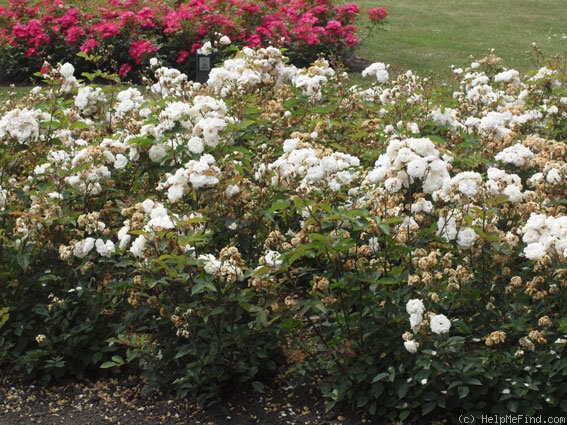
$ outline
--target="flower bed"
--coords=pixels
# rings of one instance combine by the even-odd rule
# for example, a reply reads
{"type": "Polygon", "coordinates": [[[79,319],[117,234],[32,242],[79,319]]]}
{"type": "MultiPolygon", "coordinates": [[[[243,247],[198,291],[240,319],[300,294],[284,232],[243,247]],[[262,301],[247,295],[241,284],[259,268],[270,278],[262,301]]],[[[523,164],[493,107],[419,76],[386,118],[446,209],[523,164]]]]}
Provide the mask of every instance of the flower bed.
{"type": "Polygon", "coordinates": [[[456,71],[453,86],[439,86],[410,72],[393,77],[385,64],[372,64],[362,74],[373,81],[370,88],[351,87],[347,75],[333,69],[322,59],[303,69],[288,64],[278,48],[244,49],[212,71],[206,84],[190,82],[185,74],[151,60],[156,82],[145,88],[88,85],[76,79],[72,64],[43,69],[47,85],[33,89],[27,99],[6,102],[0,123],[0,272],[3,296],[0,307],[0,361],[32,377],[49,381],[72,374],[80,376],[94,369],[133,368],[151,385],[195,396],[203,405],[215,401],[226,382],[250,382],[258,390],[278,365],[296,376],[318,377],[329,406],[344,399],[373,415],[392,420],[450,419],[462,415],[559,413],[567,411],[565,382],[567,217],[565,199],[567,181],[566,146],[567,96],[564,77],[552,63],[527,76],[504,68],[493,55],[456,71]]]}
{"type": "MultiPolygon", "coordinates": [[[[62,1],[34,1],[10,0],[8,8],[0,7],[0,82],[24,81],[39,69],[45,59],[55,63],[69,61],[74,62],[78,75],[83,71],[92,71],[92,65],[75,57],[78,52],[95,57],[97,68],[118,73],[122,78],[137,77],[150,57],[158,56],[164,64],[176,67],[192,76],[195,52],[207,41],[220,42],[221,37],[229,37],[233,45],[253,47],[269,45],[288,49],[288,55],[295,61],[307,64],[316,58],[319,53],[334,53],[340,59],[359,43],[355,21],[360,11],[356,4],[335,5],[330,1],[295,0],[291,2],[231,0],[196,0],[172,3],[164,0],[143,1],[133,0],[98,2],[85,8],[72,6],[62,1]]],[[[379,24],[386,18],[385,8],[374,8],[369,13],[370,23],[379,24]]]]}

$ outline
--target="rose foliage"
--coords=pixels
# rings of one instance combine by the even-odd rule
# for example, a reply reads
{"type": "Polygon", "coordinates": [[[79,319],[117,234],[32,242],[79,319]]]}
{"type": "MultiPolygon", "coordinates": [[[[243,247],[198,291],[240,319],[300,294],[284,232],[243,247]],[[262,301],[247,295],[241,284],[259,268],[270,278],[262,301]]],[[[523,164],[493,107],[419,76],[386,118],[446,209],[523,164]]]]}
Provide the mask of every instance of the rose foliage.
{"type": "Polygon", "coordinates": [[[163,388],[196,397],[203,405],[214,402],[225,384],[251,382],[256,389],[276,371],[285,371],[297,381],[317,378],[330,406],[345,400],[371,415],[390,420],[454,419],[461,415],[561,413],[567,411],[567,265],[567,144],[567,98],[565,73],[553,62],[526,76],[505,67],[493,55],[453,72],[453,81],[440,86],[409,71],[394,77],[385,64],[375,63],[364,71],[368,87],[351,86],[345,73],[321,59],[303,69],[288,64],[277,48],[245,48],[213,70],[206,84],[190,82],[185,74],[151,60],[156,82],[148,87],[97,85],[78,80],[70,63],[44,69],[45,84],[32,89],[28,97],[4,102],[0,118],[0,363],[47,382],[112,369],[142,374],[149,388],[163,388]]]}
{"type": "MultiPolygon", "coordinates": [[[[97,64],[100,69],[119,73],[122,78],[134,78],[151,57],[159,57],[165,65],[174,66],[191,76],[195,66],[195,53],[208,39],[218,44],[223,37],[228,37],[234,45],[242,47],[272,46],[286,48],[288,56],[297,63],[309,64],[320,52],[333,53],[340,59],[359,43],[355,21],[360,11],[356,4],[335,5],[329,0],[295,0],[287,2],[272,0],[195,0],[173,3],[166,0],[141,1],[137,0],[110,0],[79,6],[60,0],[10,0],[7,7],[0,6],[0,82],[17,82],[27,79],[42,66],[43,61],[48,60],[52,63],[73,62],[78,74],[89,69],[90,64],[74,56],[80,52],[97,58],[97,64]]],[[[369,10],[368,23],[378,25],[384,22],[387,13],[383,7],[369,10]]]]}

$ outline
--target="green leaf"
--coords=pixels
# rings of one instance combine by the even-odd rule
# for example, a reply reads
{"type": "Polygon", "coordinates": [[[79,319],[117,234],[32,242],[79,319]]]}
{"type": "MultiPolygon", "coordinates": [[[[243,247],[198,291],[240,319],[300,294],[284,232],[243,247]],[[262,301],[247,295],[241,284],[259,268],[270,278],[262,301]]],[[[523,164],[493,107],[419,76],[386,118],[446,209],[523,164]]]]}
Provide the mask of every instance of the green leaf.
{"type": "Polygon", "coordinates": [[[431,412],[437,407],[437,403],[435,402],[426,402],[428,403],[424,403],[422,407],[422,415],[424,416],[431,412]]]}
{"type": "Polygon", "coordinates": [[[265,310],[266,309],[262,309],[256,313],[256,323],[260,325],[265,325],[268,323],[267,314],[265,310]]]}
{"type": "Polygon", "coordinates": [[[221,314],[225,312],[226,310],[227,309],[223,306],[218,306],[211,310],[209,314],[212,315],[212,316],[221,314]]]}
{"type": "Polygon", "coordinates": [[[485,232],[481,227],[477,226],[471,226],[471,227],[475,232],[478,236],[487,241],[492,242],[499,242],[500,240],[500,236],[498,232],[485,232]]]}
{"type": "Polygon", "coordinates": [[[99,363],[102,358],[103,354],[102,352],[96,352],[92,355],[91,360],[93,364],[95,364],[99,363]]]}
{"type": "Polygon", "coordinates": [[[391,232],[390,230],[390,226],[389,225],[385,223],[380,223],[379,226],[383,233],[389,236],[390,236],[391,232]]]}
{"type": "Polygon", "coordinates": [[[124,361],[122,357],[118,355],[113,355],[115,356],[112,356],[111,360],[117,364],[122,365],[120,364],[124,364],[124,361]]]}
{"type": "Polygon", "coordinates": [[[386,372],[381,372],[376,375],[371,382],[372,384],[382,380],[390,376],[390,373],[386,372]]]}
{"type": "Polygon", "coordinates": [[[398,397],[401,399],[403,399],[407,394],[409,390],[409,386],[407,383],[407,382],[402,381],[398,389],[398,397]]]}
{"type": "Polygon", "coordinates": [[[292,203],[288,200],[281,200],[275,203],[266,211],[270,214],[274,214],[273,213],[282,209],[288,208],[291,204],[292,203]]]}
{"type": "Polygon", "coordinates": [[[70,129],[89,129],[90,127],[86,122],[82,121],[74,121],[76,122],[72,122],[69,126],[70,129]]]}
{"type": "Polygon", "coordinates": [[[213,283],[207,280],[203,280],[197,283],[192,287],[191,294],[194,295],[209,291],[210,292],[216,292],[217,290],[213,283]]]}
{"type": "Polygon", "coordinates": [[[8,321],[10,316],[9,313],[10,307],[5,307],[1,309],[0,310],[0,327],[1,327],[8,321]]]}
{"type": "Polygon", "coordinates": [[[402,422],[409,416],[411,412],[408,410],[403,410],[399,415],[399,420],[402,422]]]}
{"type": "Polygon", "coordinates": [[[460,399],[466,398],[469,394],[470,392],[470,388],[467,386],[459,386],[458,389],[458,394],[460,399]]]}
{"type": "Polygon", "coordinates": [[[259,393],[264,393],[265,389],[265,387],[263,383],[259,381],[253,381],[251,384],[254,390],[259,393]]]}
{"type": "Polygon", "coordinates": [[[29,267],[30,263],[30,257],[29,253],[22,253],[17,256],[17,261],[20,266],[22,269],[26,269],[29,267]]]}

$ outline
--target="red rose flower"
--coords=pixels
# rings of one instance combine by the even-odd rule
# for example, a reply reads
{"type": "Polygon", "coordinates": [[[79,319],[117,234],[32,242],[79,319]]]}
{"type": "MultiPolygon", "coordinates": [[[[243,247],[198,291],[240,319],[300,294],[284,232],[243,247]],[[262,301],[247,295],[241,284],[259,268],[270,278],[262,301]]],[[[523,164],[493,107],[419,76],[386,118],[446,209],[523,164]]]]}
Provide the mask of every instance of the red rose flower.
{"type": "Polygon", "coordinates": [[[367,11],[367,14],[369,18],[372,22],[384,20],[386,18],[387,14],[386,8],[382,7],[378,8],[374,8],[367,11]]]}

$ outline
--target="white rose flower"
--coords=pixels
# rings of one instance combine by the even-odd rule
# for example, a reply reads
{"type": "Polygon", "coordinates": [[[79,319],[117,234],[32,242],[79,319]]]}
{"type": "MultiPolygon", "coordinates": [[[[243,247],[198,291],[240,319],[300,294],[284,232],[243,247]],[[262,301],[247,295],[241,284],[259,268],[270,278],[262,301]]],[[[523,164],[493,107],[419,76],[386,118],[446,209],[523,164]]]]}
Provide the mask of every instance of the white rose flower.
{"type": "Polygon", "coordinates": [[[458,246],[462,248],[470,248],[474,243],[478,236],[475,231],[471,228],[467,227],[458,231],[456,241],[458,246]]]}
{"type": "Polygon", "coordinates": [[[390,192],[395,193],[401,190],[402,186],[402,182],[399,178],[393,177],[388,179],[384,182],[384,186],[386,190],[390,192]]]}
{"type": "Polygon", "coordinates": [[[240,189],[238,185],[228,185],[225,191],[225,195],[229,198],[231,198],[239,193],[240,193],[240,189]]]}
{"type": "Polygon", "coordinates": [[[208,55],[214,52],[214,50],[210,41],[206,41],[201,48],[201,50],[202,54],[207,55],[208,55]]]}
{"type": "Polygon", "coordinates": [[[282,260],[279,259],[280,255],[281,255],[279,252],[275,251],[269,251],[265,256],[265,262],[268,266],[276,269],[280,267],[282,264],[282,260]]]}
{"type": "Polygon", "coordinates": [[[408,352],[412,353],[416,353],[418,349],[420,344],[418,342],[411,340],[404,342],[404,346],[408,352]]]}
{"type": "Polygon", "coordinates": [[[185,190],[183,186],[181,185],[173,185],[168,188],[168,192],[167,194],[168,200],[172,202],[176,202],[182,199],[185,190]]]}
{"type": "Polygon", "coordinates": [[[187,146],[190,151],[195,154],[200,154],[202,153],[204,149],[204,145],[203,141],[200,137],[194,136],[187,142],[187,146]]]}
{"type": "Polygon", "coordinates": [[[425,311],[425,307],[421,299],[412,299],[407,302],[406,306],[406,310],[408,314],[412,315],[413,314],[423,314],[425,311]]]}
{"type": "Polygon", "coordinates": [[[540,242],[533,242],[535,243],[531,243],[524,248],[524,254],[528,259],[532,260],[532,261],[541,259],[546,253],[547,252],[544,245],[540,242]]]}
{"type": "Polygon", "coordinates": [[[114,253],[115,247],[114,243],[110,240],[105,241],[101,239],[100,238],[95,241],[96,250],[101,256],[105,257],[109,257],[114,253]]]}
{"type": "Polygon", "coordinates": [[[137,257],[143,257],[145,249],[146,239],[143,235],[139,235],[134,241],[129,251],[137,257]]]}
{"type": "Polygon", "coordinates": [[[128,159],[122,154],[118,153],[120,154],[117,154],[115,159],[114,164],[115,169],[121,169],[125,168],[128,163],[128,159]]]}
{"type": "Polygon", "coordinates": [[[205,272],[210,275],[214,275],[220,271],[222,266],[222,263],[218,260],[216,258],[213,254],[207,254],[203,255],[199,255],[199,260],[205,261],[203,267],[205,272]]]}
{"type": "Polygon", "coordinates": [[[560,183],[561,179],[560,171],[556,168],[553,168],[547,172],[546,181],[551,184],[556,184],[560,183]]]}
{"type": "Polygon", "coordinates": [[[504,195],[508,196],[509,200],[514,203],[521,201],[523,199],[523,195],[519,186],[515,185],[508,185],[510,186],[506,186],[502,192],[504,195]]]}
{"type": "Polygon", "coordinates": [[[415,332],[417,332],[421,326],[423,321],[423,317],[421,313],[415,313],[410,315],[410,325],[411,329],[415,332]]]}
{"type": "Polygon", "coordinates": [[[167,151],[165,147],[162,145],[154,145],[150,148],[149,152],[149,156],[151,161],[154,162],[159,162],[167,155],[167,151]]]}
{"type": "Polygon", "coordinates": [[[66,63],[60,66],[59,72],[63,77],[67,79],[73,76],[74,74],[75,69],[72,64],[68,63],[66,63]]]}
{"type": "Polygon", "coordinates": [[[73,248],[73,253],[76,257],[80,258],[84,258],[91,251],[95,245],[95,239],[91,237],[89,237],[85,239],[76,243],[73,248]]]}
{"type": "Polygon", "coordinates": [[[378,62],[372,64],[362,71],[362,77],[373,76],[376,78],[379,83],[384,83],[388,81],[389,77],[388,68],[389,66],[383,63],[378,62]]]}
{"type": "Polygon", "coordinates": [[[451,323],[446,316],[442,314],[434,315],[430,320],[430,325],[431,331],[437,334],[443,334],[449,332],[450,326],[451,328],[451,323]]]}
{"type": "Polygon", "coordinates": [[[14,109],[5,114],[0,121],[0,137],[4,137],[4,135],[8,134],[12,137],[18,140],[21,145],[31,141],[36,141],[39,136],[39,123],[33,110],[25,108],[23,109],[14,109]]]}
{"type": "Polygon", "coordinates": [[[409,162],[407,166],[407,172],[411,177],[418,178],[423,178],[427,172],[428,164],[426,160],[422,158],[418,158],[409,162]]]}

